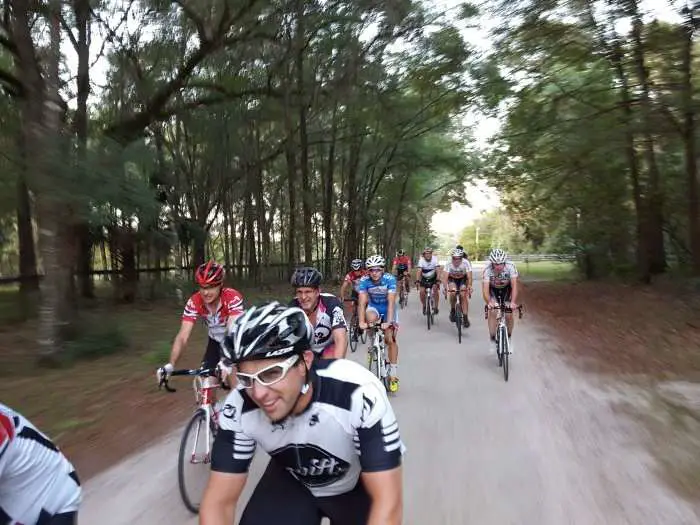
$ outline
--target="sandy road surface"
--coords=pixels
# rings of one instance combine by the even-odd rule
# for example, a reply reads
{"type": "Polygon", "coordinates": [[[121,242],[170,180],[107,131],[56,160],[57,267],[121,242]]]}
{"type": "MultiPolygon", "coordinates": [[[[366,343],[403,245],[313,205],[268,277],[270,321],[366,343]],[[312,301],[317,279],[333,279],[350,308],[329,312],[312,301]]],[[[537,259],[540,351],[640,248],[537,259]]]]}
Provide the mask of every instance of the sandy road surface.
{"type": "MultiPolygon", "coordinates": [[[[481,300],[476,295],[472,302],[472,325],[461,345],[457,344],[455,328],[449,324],[443,302],[437,325],[428,333],[418,307],[417,295],[412,291],[407,311],[401,311],[400,362],[401,391],[393,400],[408,451],[405,460],[405,524],[416,525],[547,525],[698,524],[700,517],[696,509],[670,492],[656,477],[654,462],[634,434],[641,430],[623,416],[613,412],[604,391],[560,362],[547,337],[527,316],[516,329],[510,381],[505,384],[494,354],[489,354],[481,300]]],[[[161,442],[87,482],[81,525],[188,525],[198,523],[181,505],[177,488],[175,463],[180,432],[179,428],[161,442]]],[[[259,474],[267,458],[257,457],[251,481],[259,474]]],[[[352,358],[364,361],[363,347],[352,358]]]]}

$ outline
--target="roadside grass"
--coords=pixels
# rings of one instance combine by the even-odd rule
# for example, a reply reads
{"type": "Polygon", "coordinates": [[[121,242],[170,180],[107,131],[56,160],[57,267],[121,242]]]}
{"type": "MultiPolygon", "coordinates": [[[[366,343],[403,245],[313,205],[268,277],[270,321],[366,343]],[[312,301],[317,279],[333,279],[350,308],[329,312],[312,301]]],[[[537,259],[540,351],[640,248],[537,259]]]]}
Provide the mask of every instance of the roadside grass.
{"type": "MultiPolygon", "coordinates": [[[[194,398],[188,380],[174,381],[178,391],[173,395],[158,391],[155,379],[155,368],[167,360],[172,340],[179,327],[183,303],[173,299],[117,305],[103,298],[99,299],[88,309],[80,310],[79,321],[84,334],[67,345],[72,354],[61,368],[46,369],[36,366],[38,349],[36,341],[37,325],[36,315],[20,323],[13,315],[12,303],[17,304],[19,294],[17,289],[0,291],[0,315],[9,312],[9,317],[0,317],[0,400],[21,412],[56,441],[76,465],[82,477],[89,477],[172,429],[186,418],[193,407],[194,398]]],[[[198,325],[178,366],[193,367],[198,365],[205,348],[206,330],[203,325],[198,325]]],[[[291,294],[288,285],[262,289],[239,287],[249,304],[274,299],[286,301],[291,294]]]]}
{"type": "Polygon", "coordinates": [[[542,261],[526,262],[522,261],[516,263],[517,268],[523,280],[530,281],[551,281],[574,280],[580,278],[574,263],[563,261],[542,261]]]}

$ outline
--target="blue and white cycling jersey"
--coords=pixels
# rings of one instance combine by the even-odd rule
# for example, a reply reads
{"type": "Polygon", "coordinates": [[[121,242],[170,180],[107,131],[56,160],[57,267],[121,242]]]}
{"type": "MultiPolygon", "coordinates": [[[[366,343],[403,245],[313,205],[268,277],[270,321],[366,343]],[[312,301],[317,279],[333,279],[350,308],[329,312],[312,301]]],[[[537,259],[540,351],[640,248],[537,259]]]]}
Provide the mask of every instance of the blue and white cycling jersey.
{"type": "Polygon", "coordinates": [[[360,281],[358,288],[359,293],[367,293],[369,297],[368,302],[368,307],[375,308],[381,315],[387,315],[388,311],[389,297],[389,293],[392,292],[395,294],[397,289],[395,276],[389,273],[384,273],[378,282],[374,282],[369,275],[363,277],[360,281]]]}

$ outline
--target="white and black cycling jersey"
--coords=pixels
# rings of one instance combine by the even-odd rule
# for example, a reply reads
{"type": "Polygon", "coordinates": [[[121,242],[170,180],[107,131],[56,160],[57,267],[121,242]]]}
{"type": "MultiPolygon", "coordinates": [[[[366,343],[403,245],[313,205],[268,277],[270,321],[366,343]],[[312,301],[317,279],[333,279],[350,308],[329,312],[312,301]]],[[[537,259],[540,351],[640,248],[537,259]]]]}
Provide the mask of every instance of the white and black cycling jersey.
{"type": "Polygon", "coordinates": [[[81,500],[81,487],[77,476],[72,465],[52,442],[23,416],[5,405],[0,404],[0,525],[34,524],[47,522],[53,516],[77,511],[81,500]]]}
{"type": "Polygon", "coordinates": [[[438,260],[437,256],[433,255],[430,261],[426,261],[425,257],[421,257],[418,262],[418,266],[421,270],[421,278],[424,280],[433,280],[437,278],[437,268],[440,266],[438,260]]]}
{"type": "Polygon", "coordinates": [[[334,496],[351,491],[357,484],[361,472],[375,472],[393,469],[400,465],[405,448],[400,437],[398,424],[384,387],[372,373],[357,363],[343,359],[317,361],[312,370],[313,398],[308,408],[301,414],[290,417],[281,423],[272,423],[247,394],[245,390],[234,390],[227,397],[212,452],[212,470],[230,473],[246,473],[258,445],[316,497],[334,496]]]}
{"type": "MultiPolygon", "coordinates": [[[[316,313],[316,320],[314,328],[314,333],[313,350],[317,353],[321,353],[333,345],[334,341],[332,333],[334,329],[343,328],[347,328],[342,302],[334,295],[326,293],[321,293],[316,313]]],[[[295,298],[290,302],[290,306],[300,307],[298,300],[295,298]]]]}

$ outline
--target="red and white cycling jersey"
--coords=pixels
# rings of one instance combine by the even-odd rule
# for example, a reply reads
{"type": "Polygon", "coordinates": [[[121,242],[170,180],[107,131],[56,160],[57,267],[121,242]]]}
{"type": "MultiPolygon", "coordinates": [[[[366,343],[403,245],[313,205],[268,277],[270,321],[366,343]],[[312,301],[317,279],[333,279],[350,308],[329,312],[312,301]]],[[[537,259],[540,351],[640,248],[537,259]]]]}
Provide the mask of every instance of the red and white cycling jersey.
{"type": "Polygon", "coordinates": [[[392,267],[400,267],[405,270],[410,270],[412,267],[410,256],[405,255],[404,256],[396,257],[392,260],[392,267]]]}
{"type": "Polygon", "coordinates": [[[355,292],[358,292],[358,288],[360,280],[366,275],[367,275],[367,271],[363,269],[357,271],[353,270],[346,274],[344,281],[352,283],[353,288],[355,292]]]}
{"type": "Polygon", "coordinates": [[[52,516],[77,511],[81,501],[81,487],[72,465],[51,441],[24,417],[17,412],[0,403],[0,522],[4,525],[16,525],[41,523],[48,522],[52,516]]]}
{"type": "Polygon", "coordinates": [[[209,337],[220,343],[222,342],[225,335],[227,323],[230,317],[236,318],[243,313],[243,297],[241,293],[234,289],[230,288],[222,288],[218,307],[215,313],[210,312],[205,303],[199,291],[192,295],[186,305],[181,320],[195,323],[200,317],[208,328],[209,337]]]}

